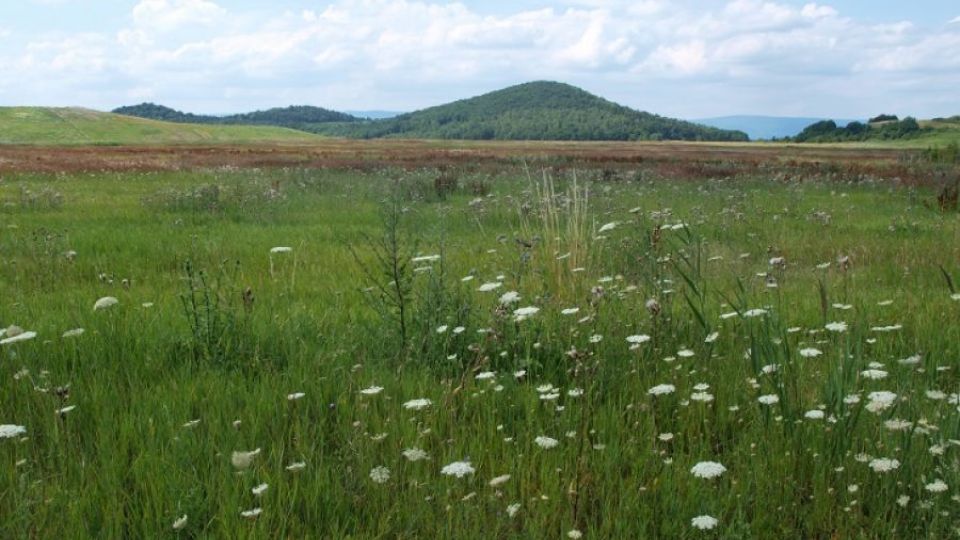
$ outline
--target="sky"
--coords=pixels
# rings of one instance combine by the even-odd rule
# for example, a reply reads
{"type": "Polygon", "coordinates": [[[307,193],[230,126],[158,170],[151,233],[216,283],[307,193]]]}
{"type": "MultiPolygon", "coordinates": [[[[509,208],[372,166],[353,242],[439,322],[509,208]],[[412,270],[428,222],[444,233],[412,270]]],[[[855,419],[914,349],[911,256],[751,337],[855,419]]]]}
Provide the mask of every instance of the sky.
{"type": "Polygon", "coordinates": [[[104,110],[149,100],[194,113],[220,114],[296,104],[314,105],[339,110],[414,110],[532,80],[560,80],[633,108],[679,118],[699,118],[739,114],[863,118],[884,112],[925,118],[960,114],[960,4],[954,0],[837,0],[830,2],[739,0],[501,0],[446,2],[423,0],[270,0],[21,0],[0,2],[0,105],[81,106],[104,110]]]}

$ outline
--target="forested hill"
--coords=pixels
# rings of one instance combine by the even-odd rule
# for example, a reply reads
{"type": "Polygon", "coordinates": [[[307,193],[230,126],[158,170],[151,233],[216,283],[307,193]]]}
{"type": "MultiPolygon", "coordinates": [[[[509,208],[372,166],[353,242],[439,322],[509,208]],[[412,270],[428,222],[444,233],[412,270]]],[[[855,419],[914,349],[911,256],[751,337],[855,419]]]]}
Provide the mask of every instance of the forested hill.
{"type": "Polygon", "coordinates": [[[308,106],[293,106],[225,116],[199,115],[183,112],[164,106],[151,103],[145,103],[137,105],[121,107],[112,111],[113,113],[136,117],[182,123],[232,125],[265,125],[294,128],[314,132],[314,125],[333,122],[346,123],[358,121],[359,119],[351,115],[318,107],[308,106]]]}
{"type": "Polygon", "coordinates": [[[390,137],[444,139],[551,140],[675,140],[744,141],[749,139],[743,132],[719,129],[638,111],[614,103],[567,84],[541,81],[522,84],[468,99],[400,115],[394,118],[348,124],[331,124],[318,126],[318,132],[351,137],[370,138],[390,137]]]}

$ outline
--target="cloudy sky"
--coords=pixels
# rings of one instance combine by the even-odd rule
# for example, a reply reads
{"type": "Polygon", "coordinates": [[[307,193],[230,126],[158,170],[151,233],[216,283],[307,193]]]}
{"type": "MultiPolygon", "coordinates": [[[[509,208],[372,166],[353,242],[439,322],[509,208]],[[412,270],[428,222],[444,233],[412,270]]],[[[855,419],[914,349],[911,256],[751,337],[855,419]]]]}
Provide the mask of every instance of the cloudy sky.
{"type": "Polygon", "coordinates": [[[150,100],[193,112],[222,113],[305,103],[337,109],[412,110],[530,80],[547,79],[568,82],[620,103],[666,115],[689,118],[735,114],[860,117],[886,112],[927,117],[960,113],[960,5],[954,0],[836,0],[823,3],[783,0],[573,0],[569,1],[507,0],[445,2],[425,0],[320,1],[316,0],[21,0],[0,2],[0,105],[75,105],[103,109],[150,100]]]}

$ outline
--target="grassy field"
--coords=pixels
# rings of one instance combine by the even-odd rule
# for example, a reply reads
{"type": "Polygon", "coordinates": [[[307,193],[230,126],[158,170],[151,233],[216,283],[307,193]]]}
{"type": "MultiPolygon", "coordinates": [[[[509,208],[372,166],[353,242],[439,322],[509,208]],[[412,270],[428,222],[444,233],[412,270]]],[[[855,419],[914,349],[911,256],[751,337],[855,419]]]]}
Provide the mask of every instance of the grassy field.
{"type": "Polygon", "coordinates": [[[125,116],[78,108],[8,107],[0,107],[0,144],[53,145],[189,144],[204,143],[304,142],[317,141],[319,137],[303,132],[284,128],[261,126],[219,126],[169,123],[125,116]]]}
{"type": "MultiPolygon", "coordinates": [[[[625,160],[539,169],[509,156],[490,161],[477,157],[444,165],[306,168],[300,166],[70,173],[8,171],[0,184],[0,340],[0,538],[942,538],[958,534],[960,300],[940,269],[960,281],[960,217],[937,210],[933,186],[906,184],[897,169],[805,168],[784,161],[746,161],[731,175],[720,162],[683,169],[686,158],[625,160]]],[[[869,158],[901,168],[895,155],[869,158]]]]}

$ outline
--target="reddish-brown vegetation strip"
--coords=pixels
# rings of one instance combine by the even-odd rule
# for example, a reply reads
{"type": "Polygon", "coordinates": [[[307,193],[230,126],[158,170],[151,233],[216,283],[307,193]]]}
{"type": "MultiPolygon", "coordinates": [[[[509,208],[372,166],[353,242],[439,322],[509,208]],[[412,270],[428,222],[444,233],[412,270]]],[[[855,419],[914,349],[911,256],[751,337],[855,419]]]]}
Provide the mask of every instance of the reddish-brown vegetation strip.
{"type": "Polygon", "coordinates": [[[225,167],[250,168],[286,167],[375,168],[390,166],[406,167],[462,167],[478,169],[527,164],[533,167],[571,168],[584,167],[617,170],[644,168],[667,177],[727,177],[770,170],[804,175],[837,173],[846,176],[897,178],[910,183],[923,182],[914,168],[903,163],[912,155],[899,150],[799,146],[687,143],[551,142],[471,142],[388,140],[367,141],[332,139],[311,145],[80,146],[58,147],[26,146],[0,146],[0,172],[71,172],[184,170],[225,167]]]}

